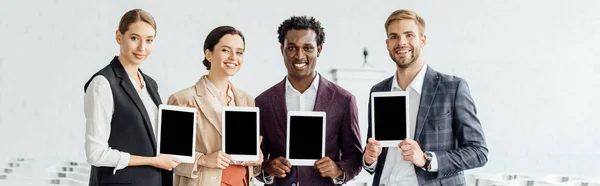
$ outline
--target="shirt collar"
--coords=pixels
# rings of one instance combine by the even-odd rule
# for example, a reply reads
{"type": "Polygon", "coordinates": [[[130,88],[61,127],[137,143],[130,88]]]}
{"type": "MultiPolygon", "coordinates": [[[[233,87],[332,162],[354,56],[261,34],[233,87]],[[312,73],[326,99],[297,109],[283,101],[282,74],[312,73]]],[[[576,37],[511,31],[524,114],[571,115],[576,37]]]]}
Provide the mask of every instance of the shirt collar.
{"type": "MultiPolygon", "coordinates": [[[[320,76],[317,72],[316,75],[311,84],[309,88],[309,89],[313,89],[316,93],[318,90],[318,88],[320,80],[320,76]]],[[[293,90],[295,92],[299,93],[292,85],[288,78],[286,76],[286,87],[285,85],[286,92],[293,90]]]]}
{"type": "MultiPolygon", "coordinates": [[[[428,67],[427,64],[423,64],[422,68],[421,69],[409,85],[408,88],[412,88],[413,89],[419,94],[421,94],[424,80],[425,75],[427,67],[428,67]]],[[[394,74],[393,79],[391,90],[402,90],[400,87],[399,86],[397,78],[397,70],[394,74]]],[[[405,90],[403,90],[403,91],[407,91],[405,90]]]]}

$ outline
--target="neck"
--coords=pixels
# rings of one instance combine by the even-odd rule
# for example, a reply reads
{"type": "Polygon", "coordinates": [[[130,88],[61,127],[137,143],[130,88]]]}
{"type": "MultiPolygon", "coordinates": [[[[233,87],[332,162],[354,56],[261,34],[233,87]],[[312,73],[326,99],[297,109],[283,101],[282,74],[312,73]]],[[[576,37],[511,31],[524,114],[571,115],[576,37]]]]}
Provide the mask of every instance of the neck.
{"type": "Polygon", "coordinates": [[[123,57],[119,56],[118,57],[118,58],[121,64],[130,76],[135,77],[137,77],[139,66],[136,64],[126,61],[123,57]]]}
{"type": "Polygon", "coordinates": [[[314,72],[312,76],[299,77],[295,77],[288,74],[288,78],[293,88],[300,92],[301,93],[303,93],[309,88],[316,76],[316,72],[315,74],[314,72]]]}
{"type": "Polygon", "coordinates": [[[227,75],[221,75],[209,70],[208,76],[207,77],[210,82],[218,89],[226,94],[227,94],[227,90],[229,85],[229,80],[227,75]]]}
{"type": "Polygon", "coordinates": [[[410,66],[406,68],[401,68],[397,66],[397,80],[399,85],[401,89],[407,91],[407,88],[414,79],[424,65],[424,63],[420,60],[418,60],[410,66]]]}

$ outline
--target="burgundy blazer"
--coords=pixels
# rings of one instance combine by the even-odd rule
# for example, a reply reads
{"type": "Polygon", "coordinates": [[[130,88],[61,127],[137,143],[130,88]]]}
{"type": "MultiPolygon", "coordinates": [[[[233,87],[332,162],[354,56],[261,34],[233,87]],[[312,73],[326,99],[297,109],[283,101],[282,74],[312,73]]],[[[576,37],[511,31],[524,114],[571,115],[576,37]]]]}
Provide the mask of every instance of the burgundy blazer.
{"type": "MultiPolygon", "coordinates": [[[[341,166],[344,171],[345,177],[344,183],[354,178],[362,170],[362,149],[360,139],[360,131],[358,121],[358,114],[355,97],[351,93],[337,85],[327,80],[321,76],[320,79],[314,111],[322,111],[326,112],[326,142],[325,153],[328,157],[341,166]]],[[[285,97],[285,86],[286,78],[280,82],[262,93],[255,100],[256,106],[260,108],[260,116],[261,128],[260,132],[263,137],[263,141],[261,147],[264,157],[263,168],[273,159],[286,156],[286,143],[287,113],[285,97]]],[[[293,166],[290,173],[284,179],[274,178],[274,185],[284,185],[288,186],[299,181],[303,185],[335,185],[332,179],[321,177],[317,170],[312,166],[293,166]]],[[[256,178],[262,181],[262,174],[256,178]]]]}

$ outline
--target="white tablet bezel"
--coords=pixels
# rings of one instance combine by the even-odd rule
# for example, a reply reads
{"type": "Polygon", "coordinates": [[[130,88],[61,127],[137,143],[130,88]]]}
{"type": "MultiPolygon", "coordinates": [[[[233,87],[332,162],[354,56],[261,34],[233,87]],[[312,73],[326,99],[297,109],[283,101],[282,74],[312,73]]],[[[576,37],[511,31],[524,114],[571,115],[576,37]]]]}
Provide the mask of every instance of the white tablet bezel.
{"type": "Polygon", "coordinates": [[[195,154],[196,138],[196,126],[197,110],[196,108],[180,106],[168,105],[161,104],[160,106],[159,104],[158,115],[158,129],[156,139],[157,137],[157,155],[163,154],[172,156],[173,157],[177,158],[183,162],[188,163],[194,163],[195,157],[194,159],[195,154]],[[192,138],[193,140],[192,145],[190,148],[191,156],[178,155],[163,153],[161,153],[161,148],[160,150],[161,144],[162,122],[162,111],[165,110],[184,112],[189,112],[193,113],[193,118],[192,129],[193,127],[192,138]]]}
{"type": "Polygon", "coordinates": [[[375,98],[378,97],[397,97],[401,96],[405,97],[405,101],[406,119],[406,134],[407,138],[410,138],[410,118],[409,111],[410,113],[409,106],[409,96],[408,92],[404,91],[394,91],[390,92],[372,92],[371,95],[371,115],[372,113],[371,120],[371,136],[380,143],[382,147],[397,147],[399,143],[400,143],[404,140],[378,140],[375,134],[375,98]]]}
{"type": "Polygon", "coordinates": [[[256,134],[254,138],[255,139],[240,139],[243,140],[255,140],[256,144],[256,152],[257,154],[250,155],[232,154],[227,153],[230,156],[236,161],[255,161],[259,160],[260,148],[260,143],[259,139],[260,133],[260,111],[258,107],[223,107],[222,112],[221,128],[222,130],[222,151],[226,153],[225,143],[226,145],[226,138],[225,140],[226,134],[227,134],[225,125],[226,121],[225,112],[228,111],[251,112],[257,113],[256,114],[256,134]]]}
{"type": "Polygon", "coordinates": [[[311,160],[303,159],[290,159],[289,155],[291,154],[289,152],[290,148],[290,126],[291,116],[302,116],[319,117],[323,117],[322,136],[321,157],[325,157],[325,149],[326,129],[327,125],[326,124],[326,114],[325,112],[307,111],[289,111],[287,115],[287,119],[286,140],[286,159],[294,166],[313,166],[314,164],[318,159],[309,159],[311,160]]]}

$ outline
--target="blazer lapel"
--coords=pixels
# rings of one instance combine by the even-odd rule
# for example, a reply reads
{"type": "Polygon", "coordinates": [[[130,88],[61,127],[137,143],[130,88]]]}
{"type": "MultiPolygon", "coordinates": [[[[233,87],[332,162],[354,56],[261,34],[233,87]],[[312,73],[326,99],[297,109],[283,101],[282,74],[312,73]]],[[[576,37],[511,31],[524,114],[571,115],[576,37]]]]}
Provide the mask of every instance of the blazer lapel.
{"type": "Polygon", "coordinates": [[[203,114],[215,128],[221,136],[222,134],[221,129],[221,125],[220,120],[212,107],[212,104],[210,100],[210,95],[207,94],[206,89],[207,85],[204,81],[205,76],[203,76],[196,84],[195,86],[197,95],[194,98],[200,110],[203,114]]]}
{"type": "Polygon", "coordinates": [[[331,82],[330,82],[324,78],[319,74],[320,78],[319,85],[315,102],[314,111],[327,111],[330,105],[330,103],[333,98],[335,91],[331,86],[331,82]]]}
{"type": "Polygon", "coordinates": [[[119,61],[116,56],[111,63],[113,69],[118,77],[121,78],[121,86],[125,91],[138,109],[143,118],[145,125],[146,131],[149,137],[154,151],[156,151],[156,139],[154,135],[148,113],[145,108],[142,101],[137,92],[127,73],[124,68],[119,61]]]}
{"type": "MultiPolygon", "coordinates": [[[[274,92],[272,96],[271,97],[271,101],[273,109],[272,109],[274,113],[273,113],[277,123],[281,124],[280,128],[281,132],[285,134],[286,133],[287,125],[287,108],[285,94],[285,83],[286,79],[284,77],[284,80],[277,84],[274,92]]],[[[260,113],[263,114],[268,114],[266,113],[260,113]]]]}
{"type": "Polygon", "coordinates": [[[146,86],[150,96],[153,101],[156,105],[158,107],[162,102],[158,93],[158,89],[153,84],[149,83],[148,82],[149,77],[142,72],[141,73],[141,69],[140,72],[144,78],[144,79],[146,82],[146,86]]]}
{"type": "Polygon", "coordinates": [[[246,98],[245,94],[243,94],[234,86],[230,83],[231,89],[233,93],[234,97],[234,101],[236,106],[245,107],[249,106],[249,104],[246,98]]]}
{"type": "Polygon", "coordinates": [[[426,120],[436,94],[439,84],[439,80],[438,73],[428,66],[425,76],[423,84],[423,89],[422,94],[420,100],[420,106],[418,112],[416,127],[414,138],[415,140],[419,138],[424,127],[424,123],[426,120]]]}

